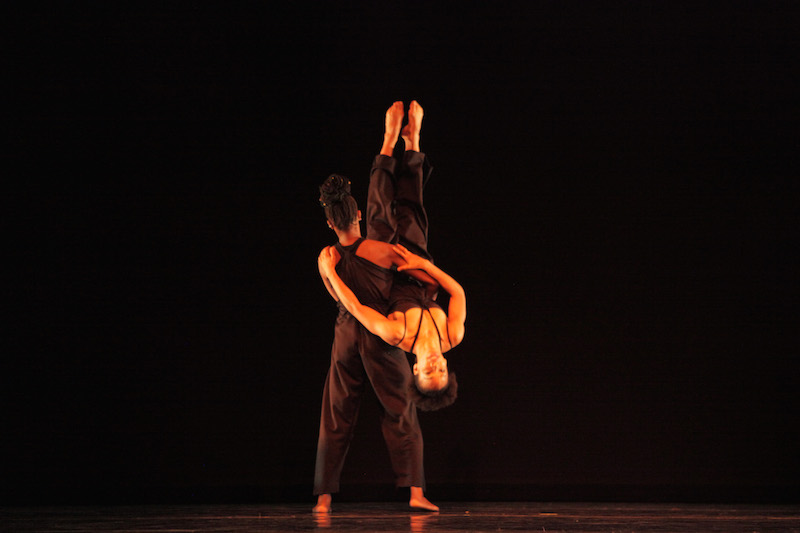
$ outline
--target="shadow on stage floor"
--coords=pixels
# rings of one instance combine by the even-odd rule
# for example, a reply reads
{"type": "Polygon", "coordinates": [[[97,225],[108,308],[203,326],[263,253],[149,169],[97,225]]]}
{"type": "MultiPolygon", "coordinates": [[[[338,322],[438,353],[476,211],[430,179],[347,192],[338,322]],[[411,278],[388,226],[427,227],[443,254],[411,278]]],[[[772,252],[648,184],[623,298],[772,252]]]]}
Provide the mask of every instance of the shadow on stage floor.
{"type": "Polygon", "coordinates": [[[92,532],[167,531],[224,532],[303,531],[323,530],[333,532],[416,532],[462,531],[627,532],[800,532],[800,505],[637,504],[498,502],[439,502],[441,510],[435,513],[410,511],[404,502],[381,503],[377,502],[359,503],[335,503],[333,513],[319,516],[310,512],[311,504],[217,505],[171,505],[35,507],[0,508],[0,530],[15,532],[41,532],[56,531],[64,533],[92,532]]]}

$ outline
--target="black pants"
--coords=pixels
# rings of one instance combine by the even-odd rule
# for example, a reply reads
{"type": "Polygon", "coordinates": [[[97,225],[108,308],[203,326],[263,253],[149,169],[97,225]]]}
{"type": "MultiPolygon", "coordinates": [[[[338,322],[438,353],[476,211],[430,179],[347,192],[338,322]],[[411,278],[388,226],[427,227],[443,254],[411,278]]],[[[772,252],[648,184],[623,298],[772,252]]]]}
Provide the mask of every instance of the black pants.
{"type": "Polygon", "coordinates": [[[314,494],[334,493],[339,491],[339,480],[358,415],[361,397],[368,380],[384,410],[381,419],[382,432],[389,452],[398,487],[414,486],[425,487],[423,464],[423,442],[415,405],[407,397],[407,389],[413,377],[404,351],[389,345],[369,332],[340,305],[331,356],[331,363],[323,394],[315,473],[314,494]]]}
{"type": "Polygon", "coordinates": [[[428,219],[423,203],[423,188],[433,170],[424,153],[406,150],[400,163],[394,158],[382,155],[376,156],[371,170],[367,209],[367,238],[395,244],[401,244],[414,253],[430,260],[433,260],[427,249],[428,241],[428,219]]]}

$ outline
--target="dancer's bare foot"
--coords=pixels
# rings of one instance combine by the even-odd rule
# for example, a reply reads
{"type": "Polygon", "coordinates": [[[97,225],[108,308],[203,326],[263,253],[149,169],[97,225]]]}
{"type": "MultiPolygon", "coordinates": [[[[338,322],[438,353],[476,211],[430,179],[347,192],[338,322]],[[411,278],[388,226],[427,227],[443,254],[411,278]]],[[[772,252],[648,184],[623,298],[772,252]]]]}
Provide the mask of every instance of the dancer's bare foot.
{"type": "Polygon", "coordinates": [[[403,102],[397,101],[392,104],[386,112],[385,121],[385,131],[383,144],[380,154],[391,157],[399,136],[401,130],[404,112],[403,102]]]}
{"type": "Polygon", "coordinates": [[[412,486],[410,490],[411,492],[411,496],[409,502],[409,506],[414,509],[433,511],[439,511],[439,507],[433,504],[425,498],[421,487],[414,487],[412,486]]]}
{"type": "Polygon", "coordinates": [[[405,142],[406,150],[420,151],[420,133],[424,112],[420,104],[415,100],[409,104],[408,119],[408,123],[402,130],[401,135],[405,142]]]}
{"type": "Polygon", "coordinates": [[[320,494],[318,497],[318,501],[316,506],[312,510],[312,512],[317,513],[326,513],[330,512],[331,508],[331,503],[332,499],[330,494],[320,494]]]}

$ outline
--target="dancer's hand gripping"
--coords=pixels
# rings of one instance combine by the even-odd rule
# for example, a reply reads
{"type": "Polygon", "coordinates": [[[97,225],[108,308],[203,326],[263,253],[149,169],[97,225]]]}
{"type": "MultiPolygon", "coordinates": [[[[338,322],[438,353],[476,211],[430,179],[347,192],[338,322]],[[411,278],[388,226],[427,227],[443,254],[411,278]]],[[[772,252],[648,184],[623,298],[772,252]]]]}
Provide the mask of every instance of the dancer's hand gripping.
{"type": "Polygon", "coordinates": [[[332,277],[330,272],[335,272],[335,268],[341,258],[338,252],[332,245],[322,250],[318,258],[318,262],[319,270],[328,278],[332,277]]]}
{"type": "Polygon", "coordinates": [[[393,247],[393,251],[405,260],[406,264],[398,266],[396,270],[400,271],[417,269],[425,271],[428,269],[431,264],[430,261],[413,253],[401,245],[398,244],[393,247]]]}

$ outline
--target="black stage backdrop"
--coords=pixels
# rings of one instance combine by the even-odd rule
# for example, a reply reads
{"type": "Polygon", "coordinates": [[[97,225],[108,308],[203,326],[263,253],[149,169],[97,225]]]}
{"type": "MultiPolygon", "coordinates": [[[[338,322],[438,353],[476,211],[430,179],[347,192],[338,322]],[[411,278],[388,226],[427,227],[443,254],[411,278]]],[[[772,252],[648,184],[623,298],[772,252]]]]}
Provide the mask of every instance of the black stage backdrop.
{"type": "MultiPolygon", "coordinates": [[[[393,101],[418,99],[426,110],[421,143],[436,167],[425,197],[431,222],[430,247],[438,263],[464,285],[468,298],[467,338],[448,358],[462,385],[454,407],[422,416],[430,499],[798,500],[800,496],[797,408],[798,343],[797,176],[798,20],[793,2],[762,2],[716,9],[705,3],[650,2],[486,4],[479,8],[457,2],[334,2],[251,8],[164,3],[156,7],[39,7],[8,17],[5,166],[6,312],[2,370],[2,495],[4,503],[71,503],[207,501],[310,501],[322,386],[327,371],[335,308],[317,275],[316,254],[334,239],[317,204],[317,185],[332,171],[352,177],[356,198],[365,201],[369,164],[381,145],[384,111],[393,101]]],[[[367,396],[343,478],[343,499],[393,496],[391,470],[379,430],[377,401],[367,396]]]]}

